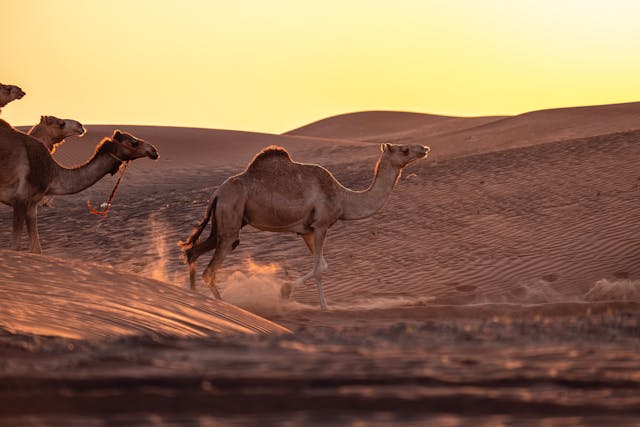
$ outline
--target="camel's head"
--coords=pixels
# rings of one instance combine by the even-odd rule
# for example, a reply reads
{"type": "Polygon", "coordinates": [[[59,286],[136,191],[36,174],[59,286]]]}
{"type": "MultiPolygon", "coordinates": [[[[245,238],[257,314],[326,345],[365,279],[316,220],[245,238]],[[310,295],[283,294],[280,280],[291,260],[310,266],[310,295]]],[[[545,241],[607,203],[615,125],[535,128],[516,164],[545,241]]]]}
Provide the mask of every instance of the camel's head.
{"type": "Polygon", "coordinates": [[[144,157],[148,157],[153,160],[160,158],[157,149],[152,145],[141,139],[137,138],[130,134],[119,130],[115,130],[111,138],[114,143],[115,141],[115,155],[119,158],[125,160],[132,160],[144,157]]]}
{"type": "Polygon", "coordinates": [[[430,148],[426,146],[416,144],[400,145],[385,143],[381,145],[381,151],[383,152],[383,156],[388,156],[394,166],[402,168],[406,167],[410,163],[419,159],[426,158],[430,150],[430,148]]]}
{"type": "Polygon", "coordinates": [[[61,141],[70,136],[83,136],[86,132],[86,130],[80,122],[69,119],[60,119],[54,116],[41,116],[40,124],[46,128],[47,133],[52,139],[61,141]]]}
{"type": "Polygon", "coordinates": [[[17,86],[0,84],[0,107],[3,107],[13,100],[20,99],[26,94],[22,89],[17,86]]]}

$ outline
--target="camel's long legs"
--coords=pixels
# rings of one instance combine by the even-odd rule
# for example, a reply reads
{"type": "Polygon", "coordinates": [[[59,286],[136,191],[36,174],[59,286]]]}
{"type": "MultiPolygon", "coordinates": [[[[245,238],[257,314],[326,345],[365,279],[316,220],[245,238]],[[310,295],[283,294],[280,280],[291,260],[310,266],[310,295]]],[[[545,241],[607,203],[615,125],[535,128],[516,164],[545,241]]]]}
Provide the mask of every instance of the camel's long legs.
{"type": "Polygon", "coordinates": [[[190,289],[195,291],[196,287],[196,261],[188,262],[189,271],[190,289]]]}
{"type": "Polygon", "coordinates": [[[27,208],[26,213],[26,219],[27,229],[29,237],[29,248],[30,252],[40,254],[42,253],[41,244],[40,246],[37,224],[37,212],[38,204],[34,203],[27,208]]]}
{"type": "Polygon", "coordinates": [[[196,285],[196,260],[203,254],[207,252],[216,248],[217,239],[214,233],[204,241],[195,245],[190,249],[186,253],[189,270],[190,285],[191,289],[195,289],[196,285]]]}
{"type": "MultiPolygon", "coordinates": [[[[315,254],[315,243],[314,232],[301,235],[311,254],[315,254]]],[[[321,272],[323,273],[328,270],[328,264],[323,255],[322,258],[321,272]]],[[[312,270],[296,282],[301,281],[301,283],[307,280],[314,275],[312,270]]]]}
{"type": "Polygon", "coordinates": [[[233,247],[233,243],[236,239],[218,236],[218,239],[215,252],[213,257],[203,274],[203,278],[205,282],[210,288],[215,298],[221,299],[221,296],[215,284],[216,273],[222,264],[227,254],[231,252],[233,247]]]}
{"type": "Polygon", "coordinates": [[[208,237],[208,238],[202,242],[195,245],[191,251],[191,256],[194,261],[202,255],[216,248],[217,242],[217,238],[214,234],[213,236],[208,237]]]}
{"type": "MultiPolygon", "coordinates": [[[[309,279],[314,276],[314,270],[312,267],[312,270],[303,276],[297,279],[290,284],[285,284],[281,291],[281,296],[285,299],[289,299],[293,296],[293,292],[295,288],[309,279]]],[[[303,239],[307,247],[313,256],[315,252],[314,244],[315,246],[314,233],[312,232],[299,235],[303,238],[303,239]]],[[[323,255],[321,258],[321,273],[327,272],[328,268],[328,264],[323,255]]]]}
{"type": "Polygon", "coordinates": [[[11,247],[15,250],[20,250],[21,239],[22,235],[23,226],[25,222],[26,216],[26,212],[27,208],[25,203],[16,201],[13,206],[13,219],[12,240],[11,247]]]}
{"type": "MultiPolygon", "coordinates": [[[[232,251],[239,241],[239,233],[242,226],[242,216],[236,213],[244,211],[244,200],[240,194],[234,192],[228,203],[218,203],[212,221],[214,221],[216,233],[216,246],[214,255],[203,274],[203,278],[205,282],[210,288],[213,294],[217,299],[221,299],[220,293],[215,285],[216,272],[222,264],[226,256],[232,251]]],[[[223,194],[217,196],[222,198],[223,194]]]]}
{"type": "Polygon", "coordinates": [[[314,277],[319,297],[320,305],[322,310],[326,310],[327,308],[323,290],[322,281],[323,252],[324,243],[327,232],[326,227],[321,229],[315,229],[313,233],[314,235],[314,255],[314,277]]]}

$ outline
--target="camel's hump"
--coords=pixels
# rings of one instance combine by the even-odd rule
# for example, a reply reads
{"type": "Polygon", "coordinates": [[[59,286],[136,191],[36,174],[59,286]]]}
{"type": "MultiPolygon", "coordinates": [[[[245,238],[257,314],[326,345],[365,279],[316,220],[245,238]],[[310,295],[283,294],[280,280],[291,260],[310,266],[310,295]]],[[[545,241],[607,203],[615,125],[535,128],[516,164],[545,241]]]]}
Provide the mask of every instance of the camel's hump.
{"type": "Polygon", "coordinates": [[[282,147],[273,145],[264,148],[260,152],[255,155],[253,159],[250,163],[250,166],[267,159],[280,158],[285,159],[291,161],[290,153],[282,147]]]}

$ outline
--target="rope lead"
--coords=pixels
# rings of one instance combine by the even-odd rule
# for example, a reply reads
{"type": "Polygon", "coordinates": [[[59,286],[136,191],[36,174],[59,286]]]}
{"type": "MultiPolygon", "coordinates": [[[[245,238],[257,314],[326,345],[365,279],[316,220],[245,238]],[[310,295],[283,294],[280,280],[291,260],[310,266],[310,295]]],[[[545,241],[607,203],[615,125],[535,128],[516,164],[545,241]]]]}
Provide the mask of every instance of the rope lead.
{"type": "Polygon", "coordinates": [[[123,178],[127,167],[130,161],[126,161],[120,172],[120,175],[111,193],[107,202],[100,205],[100,208],[105,208],[104,210],[100,211],[92,207],[90,200],[87,200],[87,205],[88,209],[91,214],[105,216],[107,215],[112,204],[113,199],[117,189],[119,186],[123,178]]]}

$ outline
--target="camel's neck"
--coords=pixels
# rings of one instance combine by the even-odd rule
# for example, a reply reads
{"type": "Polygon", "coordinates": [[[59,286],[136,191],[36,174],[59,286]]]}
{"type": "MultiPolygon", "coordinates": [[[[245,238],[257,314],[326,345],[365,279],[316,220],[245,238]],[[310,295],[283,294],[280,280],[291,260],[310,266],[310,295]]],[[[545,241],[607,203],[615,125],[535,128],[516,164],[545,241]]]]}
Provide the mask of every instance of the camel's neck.
{"type": "Polygon", "coordinates": [[[51,152],[53,146],[63,141],[65,139],[58,136],[54,136],[50,135],[47,131],[47,127],[39,123],[38,123],[29,130],[28,134],[42,142],[51,152]]]}
{"type": "Polygon", "coordinates": [[[5,97],[0,95],[0,108],[5,106],[9,103],[14,100],[12,97],[5,97]]]}
{"type": "Polygon", "coordinates": [[[47,192],[47,194],[60,195],[77,193],[91,186],[108,173],[116,171],[121,162],[106,152],[97,152],[88,162],[81,166],[74,168],[64,168],[56,163],[56,172],[47,192]]]}
{"type": "Polygon", "coordinates": [[[401,173],[401,169],[392,165],[390,160],[383,155],[376,166],[374,178],[372,183],[368,189],[363,191],[354,191],[346,189],[343,198],[343,213],[340,219],[351,220],[362,219],[370,216],[382,208],[394,187],[401,173]]]}

